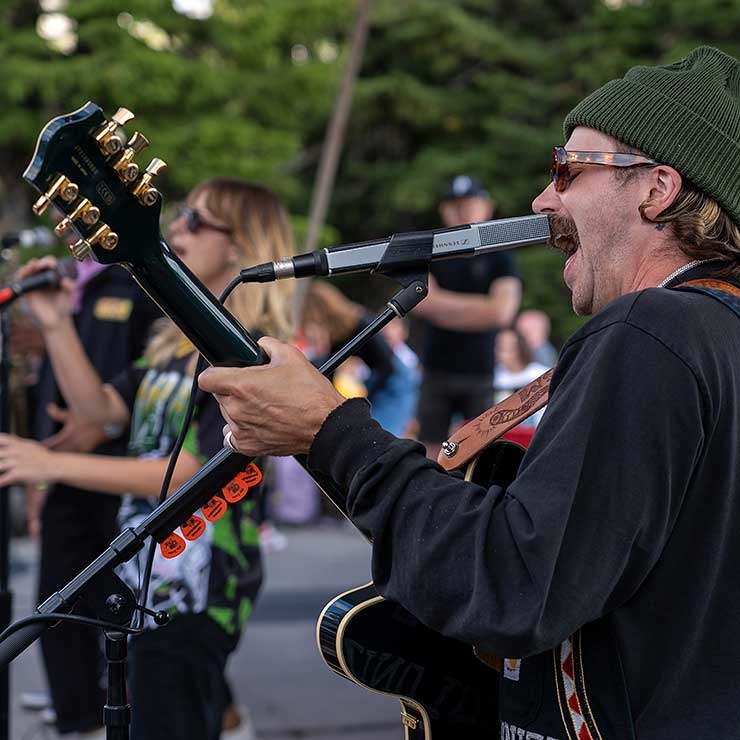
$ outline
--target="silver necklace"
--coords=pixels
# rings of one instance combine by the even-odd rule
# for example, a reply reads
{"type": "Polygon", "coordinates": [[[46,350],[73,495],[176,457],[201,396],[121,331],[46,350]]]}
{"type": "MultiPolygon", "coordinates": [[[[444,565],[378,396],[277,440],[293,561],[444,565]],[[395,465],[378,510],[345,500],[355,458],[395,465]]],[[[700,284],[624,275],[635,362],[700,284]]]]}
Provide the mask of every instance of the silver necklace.
{"type": "Polygon", "coordinates": [[[694,260],[678,268],[657,285],[658,288],[663,288],[675,278],[682,274],[699,265],[716,260],[717,258],[714,259],[694,260]]]}

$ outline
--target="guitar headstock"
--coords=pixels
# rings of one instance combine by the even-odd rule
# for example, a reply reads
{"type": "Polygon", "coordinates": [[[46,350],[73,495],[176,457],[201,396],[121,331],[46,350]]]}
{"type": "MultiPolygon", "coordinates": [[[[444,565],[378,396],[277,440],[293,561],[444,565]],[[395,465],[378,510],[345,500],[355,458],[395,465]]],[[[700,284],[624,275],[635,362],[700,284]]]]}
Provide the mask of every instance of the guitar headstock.
{"type": "Polygon", "coordinates": [[[161,197],[151,180],[166,168],[166,163],[155,157],[143,172],[133,158],[150,144],[138,131],[128,138],[122,127],[135,117],[129,110],[121,108],[108,120],[99,106],[89,102],[78,110],[51,120],[40,133],[32,161],[24,173],[23,178],[42,194],[33,207],[34,213],[41,216],[51,203],[65,216],[55,229],[59,237],[72,228],[80,237],[70,248],[73,256],[80,260],[89,255],[101,263],[135,263],[144,242],[158,243],[161,197]]]}

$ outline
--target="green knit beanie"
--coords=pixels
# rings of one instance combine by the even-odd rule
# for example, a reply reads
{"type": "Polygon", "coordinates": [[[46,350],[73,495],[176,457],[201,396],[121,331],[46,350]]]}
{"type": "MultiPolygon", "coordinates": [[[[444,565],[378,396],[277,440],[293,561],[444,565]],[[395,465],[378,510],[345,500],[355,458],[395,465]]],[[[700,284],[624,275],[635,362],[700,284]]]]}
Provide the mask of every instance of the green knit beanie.
{"type": "Polygon", "coordinates": [[[655,160],[673,166],[679,173],[720,204],[736,224],[740,226],[740,62],[715,48],[699,46],[683,59],[670,65],[650,67],[640,66],[630,69],[623,78],[610,81],[580,102],[564,119],[564,132],[566,141],[576,126],[585,126],[602,132],[629,146],[639,149],[655,160]]]}

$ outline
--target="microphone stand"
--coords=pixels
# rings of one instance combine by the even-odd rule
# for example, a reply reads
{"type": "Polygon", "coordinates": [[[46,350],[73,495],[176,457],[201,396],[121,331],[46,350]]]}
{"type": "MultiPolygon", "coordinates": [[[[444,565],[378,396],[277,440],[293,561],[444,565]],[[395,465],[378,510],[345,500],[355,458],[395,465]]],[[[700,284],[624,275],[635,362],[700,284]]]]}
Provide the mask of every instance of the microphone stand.
{"type": "MultiPolygon", "coordinates": [[[[156,623],[166,620],[167,614],[153,612],[136,604],[133,593],[114,572],[114,568],[134,557],[150,537],[161,543],[182,523],[230,482],[251,462],[251,458],[224,448],[214,455],[202,468],[155,509],[137,527],[124,529],[111,543],[108,548],[66,585],[37,607],[36,615],[16,623],[0,643],[0,666],[5,666],[34,642],[55,618],[64,619],[80,599],[84,598],[99,619],[105,621],[109,685],[104,715],[107,740],[128,740],[131,710],[126,700],[126,680],[127,635],[132,617],[137,609],[154,616],[156,623]]],[[[324,364],[319,370],[324,374],[332,371],[394,318],[404,316],[427,295],[428,272],[400,270],[385,276],[400,284],[402,289],[388,301],[386,309],[324,364]]]]}

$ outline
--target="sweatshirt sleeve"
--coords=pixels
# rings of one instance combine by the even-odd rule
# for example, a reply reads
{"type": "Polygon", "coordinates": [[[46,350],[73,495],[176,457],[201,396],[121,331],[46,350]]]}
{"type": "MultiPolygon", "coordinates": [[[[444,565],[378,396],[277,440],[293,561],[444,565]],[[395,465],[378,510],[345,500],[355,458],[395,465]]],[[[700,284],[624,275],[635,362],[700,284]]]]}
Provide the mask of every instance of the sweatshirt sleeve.
{"type": "Polygon", "coordinates": [[[621,320],[565,346],[551,389],[550,402],[514,482],[505,490],[468,484],[425,458],[423,448],[415,442],[396,439],[373,422],[364,401],[348,401],[332,413],[316,437],[309,456],[309,466],[334,479],[345,492],[348,516],[373,542],[373,578],[380,594],[401,604],[432,629],[502,655],[521,658],[553,647],[579,627],[626,602],[648,575],[670,532],[702,445],[702,390],[692,370],[670,349],[642,329],[621,320]]]}

